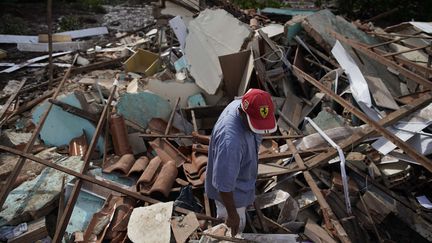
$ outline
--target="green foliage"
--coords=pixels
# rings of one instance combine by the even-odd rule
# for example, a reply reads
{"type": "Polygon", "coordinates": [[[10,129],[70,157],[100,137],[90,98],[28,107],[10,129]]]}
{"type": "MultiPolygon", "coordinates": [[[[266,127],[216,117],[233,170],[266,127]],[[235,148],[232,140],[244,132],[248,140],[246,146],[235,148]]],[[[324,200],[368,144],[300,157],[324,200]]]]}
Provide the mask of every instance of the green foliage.
{"type": "Polygon", "coordinates": [[[432,1],[428,0],[359,0],[336,0],[339,12],[344,15],[352,19],[367,19],[398,7],[398,11],[394,14],[389,17],[397,22],[409,21],[413,19],[417,21],[430,21],[432,18],[432,1]]]}
{"type": "Polygon", "coordinates": [[[81,24],[77,16],[71,15],[67,16],[65,16],[60,19],[59,25],[60,31],[67,31],[76,30],[81,28],[81,24]]]}
{"type": "Polygon", "coordinates": [[[25,33],[27,29],[25,21],[21,18],[13,16],[9,14],[5,14],[0,16],[0,34],[13,34],[18,35],[23,34],[25,33]]]}
{"type": "Polygon", "coordinates": [[[79,0],[69,1],[63,0],[64,3],[68,3],[74,8],[78,10],[88,11],[98,13],[106,13],[106,12],[102,5],[104,4],[108,4],[112,1],[104,0],[79,0]]]}
{"type": "Polygon", "coordinates": [[[288,5],[280,1],[274,0],[233,0],[233,3],[238,6],[242,9],[261,9],[267,7],[280,8],[284,7],[288,7],[288,5]]]}

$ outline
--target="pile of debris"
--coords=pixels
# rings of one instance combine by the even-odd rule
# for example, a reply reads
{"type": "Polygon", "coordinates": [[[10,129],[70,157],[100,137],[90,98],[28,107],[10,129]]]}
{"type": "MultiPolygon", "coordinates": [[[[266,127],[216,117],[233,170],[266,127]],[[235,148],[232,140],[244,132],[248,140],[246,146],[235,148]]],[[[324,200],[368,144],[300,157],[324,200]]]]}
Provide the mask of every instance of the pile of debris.
{"type": "MultiPolygon", "coordinates": [[[[129,30],[101,27],[53,34],[53,63],[55,69],[51,79],[44,68],[49,55],[38,56],[21,63],[3,63],[0,115],[0,241],[17,242],[53,241],[78,242],[188,242],[432,242],[431,163],[432,77],[432,23],[409,22],[382,29],[367,23],[351,23],[327,10],[268,9],[264,11],[242,11],[230,5],[210,8],[195,13],[167,1],[165,10],[153,9],[154,16],[144,18],[139,29],[129,30]],[[250,88],[260,88],[272,94],[277,114],[278,132],[263,138],[260,148],[255,204],[247,209],[247,227],[241,238],[232,238],[228,229],[216,216],[214,203],[207,198],[203,189],[211,131],[220,113],[229,102],[250,88]]],[[[44,36],[16,36],[0,35],[0,43],[16,43],[19,51],[49,51],[44,36]]],[[[112,14],[105,21],[117,21],[112,14]]],[[[128,8],[114,8],[120,12],[128,8]]]]}

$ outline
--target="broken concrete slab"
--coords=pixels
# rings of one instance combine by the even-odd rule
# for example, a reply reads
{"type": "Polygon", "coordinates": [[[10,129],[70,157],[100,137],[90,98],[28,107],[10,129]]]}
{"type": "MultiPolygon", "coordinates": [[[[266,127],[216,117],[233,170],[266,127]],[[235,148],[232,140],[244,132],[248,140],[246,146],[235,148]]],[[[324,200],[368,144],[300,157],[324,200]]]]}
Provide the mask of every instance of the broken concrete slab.
{"type": "Polygon", "coordinates": [[[219,56],[231,54],[240,51],[245,41],[252,33],[248,26],[242,23],[224,10],[220,9],[214,10],[206,9],[200,13],[200,15],[189,23],[189,33],[186,39],[185,55],[189,64],[189,69],[197,84],[209,94],[215,94],[219,87],[223,78],[221,69],[218,58],[219,56]]]}
{"type": "Polygon", "coordinates": [[[172,213],[173,207],[173,202],[172,201],[165,203],[158,203],[150,206],[144,207],[135,208],[132,212],[128,225],[127,230],[127,234],[130,240],[135,243],[169,243],[171,235],[170,225],[170,221],[172,213]]]}
{"type": "MultiPolygon", "coordinates": [[[[74,177],[50,168],[45,168],[42,173],[33,180],[25,182],[10,192],[4,205],[4,209],[0,213],[0,226],[7,225],[14,225],[22,222],[26,222],[47,215],[57,205],[53,205],[61,190],[61,185],[64,177],[67,182],[72,180],[74,177]]],[[[82,169],[83,163],[79,156],[72,156],[74,157],[62,158],[54,162],[57,164],[63,166],[78,172],[82,169]]]]}
{"type": "Polygon", "coordinates": [[[118,113],[122,115],[125,119],[133,122],[140,125],[142,128],[146,128],[149,121],[153,118],[161,118],[168,121],[171,111],[171,107],[168,101],[161,97],[157,95],[150,92],[141,92],[139,93],[131,94],[127,93],[123,94],[120,98],[117,105],[118,113]]]}
{"type": "MultiPolygon", "coordinates": [[[[68,145],[71,140],[82,135],[83,131],[87,134],[94,134],[96,128],[94,123],[65,111],[61,108],[57,106],[53,106],[40,133],[40,136],[44,143],[51,146],[57,146],[68,145]],[[60,133],[63,136],[59,136],[60,133]]],[[[69,93],[58,97],[58,100],[78,108],[83,109],[82,101],[79,100],[75,93],[69,93]]],[[[45,101],[34,109],[32,113],[32,119],[35,124],[38,124],[47,107],[48,109],[49,102],[45,101]]],[[[103,137],[100,137],[97,144],[98,151],[103,152],[103,137]]],[[[87,137],[90,139],[91,135],[87,137]]]]}
{"type": "MultiPolygon", "coordinates": [[[[20,145],[27,144],[27,143],[30,139],[32,135],[31,133],[21,133],[15,132],[11,130],[4,130],[0,135],[0,144],[5,145],[10,147],[14,147],[20,145]]],[[[40,141],[36,140],[35,145],[41,144],[40,143],[40,141]]]]}
{"type": "Polygon", "coordinates": [[[173,219],[171,221],[172,230],[177,243],[182,243],[186,242],[190,235],[199,227],[199,223],[194,213],[190,213],[185,216],[176,217],[173,219]]]}
{"type": "MultiPolygon", "coordinates": [[[[344,119],[340,116],[336,114],[330,112],[326,110],[321,110],[316,117],[312,119],[322,130],[328,130],[333,128],[344,127],[345,125],[344,119]]],[[[306,127],[307,134],[312,134],[316,133],[316,130],[308,123],[306,127]]]]}
{"type": "Polygon", "coordinates": [[[212,105],[216,104],[222,97],[223,94],[220,92],[214,95],[209,95],[194,82],[187,82],[181,83],[174,80],[160,81],[159,79],[149,78],[143,85],[143,87],[138,89],[146,90],[150,91],[166,99],[170,102],[171,107],[175,107],[174,106],[177,100],[180,96],[179,108],[183,108],[187,107],[187,102],[189,97],[195,94],[199,93],[204,94],[205,98],[207,104],[212,105]]]}

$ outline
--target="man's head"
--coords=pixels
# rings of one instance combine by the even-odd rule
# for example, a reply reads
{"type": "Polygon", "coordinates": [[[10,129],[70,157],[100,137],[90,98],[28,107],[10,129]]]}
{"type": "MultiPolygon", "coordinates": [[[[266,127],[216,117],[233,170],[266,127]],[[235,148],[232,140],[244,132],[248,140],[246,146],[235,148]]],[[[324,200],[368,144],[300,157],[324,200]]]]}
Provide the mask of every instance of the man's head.
{"type": "Polygon", "coordinates": [[[274,113],[274,106],[270,94],[262,90],[258,89],[250,89],[242,98],[241,108],[245,112],[250,129],[254,132],[258,134],[265,134],[272,133],[276,131],[277,126],[274,113]]]}

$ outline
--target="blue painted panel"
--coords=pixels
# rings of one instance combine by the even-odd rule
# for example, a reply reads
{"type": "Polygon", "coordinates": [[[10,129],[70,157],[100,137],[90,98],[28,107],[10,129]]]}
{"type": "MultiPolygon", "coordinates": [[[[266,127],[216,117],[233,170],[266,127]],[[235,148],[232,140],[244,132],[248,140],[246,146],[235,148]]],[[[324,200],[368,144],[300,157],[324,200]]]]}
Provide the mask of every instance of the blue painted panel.
{"type": "Polygon", "coordinates": [[[142,127],[146,128],[149,121],[153,118],[161,118],[168,121],[171,111],[171,107],[168,101],[157,95],[149,92],[141,92],[139,93],[126,93],[122,95],[117,105],[117,110],[119,114],[123,115],[125,119],[129,120],[138,124],[142,127]]]}
{"type": "MultiPolygon", "coordinates": [[[[95,131],[96,126],[87,120],[69,113],[54,105],[51,110],[41,131],[40,136],[44,143],[50,146],[59,146],[68,145],[73,138],[81,136],[84,129],[90,144],[90,141],[95,131]]],[[[59,96],[58,100],[78,108],[82,108],[80,102],[73,93],[65,95],[59,96]]],[[[38,124],[42,115],[48,107],[49,102],[45,100],[41,105],[37,106],[33,112],[32,117],[34,123],[38,124]]],[[[96,146],[101,154],[103,151],[104,140],[101,135],[96,146]]]]}
{"type": "Polygon", "coordinates": [[[193,95],[188,97],[188,107],[195,107],[206,106],[206,103],[204,98],[202,94],[200,93],[193,95]]]}
{"type": "Polygon", "coordinates": [[[84,232],[88,226],[94,214],[101,210],[105,202],[105,200],[101,198],[88,193],[84,191],[80,191],[78,198],[73,210],[70,220],[66,229],[66,231],[69,235],[75,232],[84,232]]]}
{"type": "Polygon", "coordinates": [[[176,71],[179,72],[180,70],[188,68],[188,64],[185,56],[182,56],[181,58],[177,60],[174,64],[176,71]]]}
{"type": "Polygon", "coordinates": [[[265,8],[261,10],[262,13],[273,14],[286,15],[290,16],[301,15],[310,15],[315,13],[316,12],[318,11],[314,10],[307,10],[289,9],[271,8],[265,8]]]}

